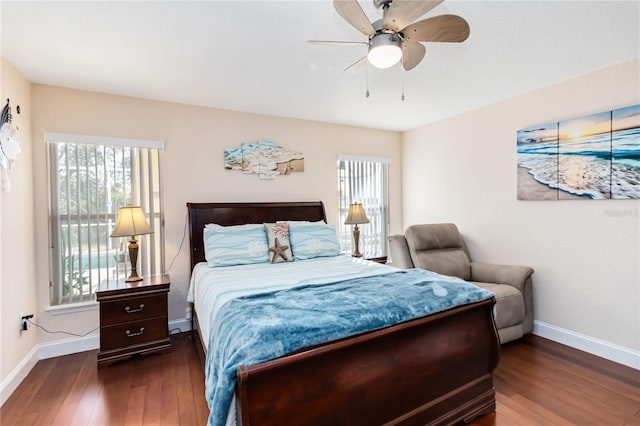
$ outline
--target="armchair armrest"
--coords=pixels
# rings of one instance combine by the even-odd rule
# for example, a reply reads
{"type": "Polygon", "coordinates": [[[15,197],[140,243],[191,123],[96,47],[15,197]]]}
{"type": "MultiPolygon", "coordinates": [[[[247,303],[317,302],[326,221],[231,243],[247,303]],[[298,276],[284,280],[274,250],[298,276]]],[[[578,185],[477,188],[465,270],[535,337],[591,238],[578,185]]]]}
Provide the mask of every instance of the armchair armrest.
{"type": "Polygon", "coordinates": [[[479,282],[494,283],[511,285],[516,288],[523,294],[525,290],[525,283],[534,271],[530,267],[510,265],[498,265],[485,263],[471,262],[471,280],[479,282]]]}
{"type": "Polygon", "coordinates": [[[389,246],[391,258],[391,265],[398,268],[405,269],[409,269],[414,268],[414,266],[405,237],[399,234],[388,235],[389,246]]]}

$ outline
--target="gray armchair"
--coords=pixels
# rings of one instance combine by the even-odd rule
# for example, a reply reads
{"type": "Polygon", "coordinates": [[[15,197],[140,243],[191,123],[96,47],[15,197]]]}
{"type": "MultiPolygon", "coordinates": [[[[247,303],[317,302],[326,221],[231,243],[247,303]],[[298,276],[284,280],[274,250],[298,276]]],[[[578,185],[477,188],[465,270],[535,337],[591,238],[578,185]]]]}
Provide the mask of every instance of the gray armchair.
{"type": "Polygon", "coordinates": [[[465,243],[456,225],[448,223],[443,224],[429,224],[413,225],[406,229],[405,235],[390,235],[388,238],[393,266],[405,269],[416,267],[426,269],[445,275],[458,277],[494,293],[497,301],[495,318],[501,342],[505,343],[519,338],[533,330],[532,267],[500,265],[472,262],[465,243]]]}

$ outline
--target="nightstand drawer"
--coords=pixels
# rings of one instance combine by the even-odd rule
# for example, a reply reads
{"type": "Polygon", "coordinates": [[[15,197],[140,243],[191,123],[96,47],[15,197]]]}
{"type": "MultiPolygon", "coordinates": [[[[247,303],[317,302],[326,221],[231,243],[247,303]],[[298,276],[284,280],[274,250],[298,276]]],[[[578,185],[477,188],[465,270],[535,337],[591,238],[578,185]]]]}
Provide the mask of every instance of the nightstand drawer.
{"type": "Polygon", "coordinates": [[[132,322],[104,327],[100,329],[100,347],[101,351],[124,347],[167,338],[168,336],[168,321],[167,317],[160,317],[151,319],[132,322]]]}
{"type": "Polygon", "coordinates": [[[163,316],[167,316],[167,293],[148,296],[122,299],[100,303],[100,322],[102,326],[105,326],[163,316]]]}

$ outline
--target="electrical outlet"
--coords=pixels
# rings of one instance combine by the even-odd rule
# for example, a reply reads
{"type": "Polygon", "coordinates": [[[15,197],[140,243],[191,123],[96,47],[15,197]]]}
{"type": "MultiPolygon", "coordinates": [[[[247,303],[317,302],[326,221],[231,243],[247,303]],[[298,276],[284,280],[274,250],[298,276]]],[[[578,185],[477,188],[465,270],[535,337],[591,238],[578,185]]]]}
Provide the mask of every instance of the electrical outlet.
{"type": "Polygon", "coordinates": [[[192,311],[190,306],[186,308],[185,319],[189,319],[188,320],[192,319],[192,311]]]}
{"type": "Polygon", "coordinates": [[[31,314],[25,315],[24,313],[20,313],[20,333],[21,333],[28,330],[30,324],[28,320],[32,318],[35,315],[31,314]]]}

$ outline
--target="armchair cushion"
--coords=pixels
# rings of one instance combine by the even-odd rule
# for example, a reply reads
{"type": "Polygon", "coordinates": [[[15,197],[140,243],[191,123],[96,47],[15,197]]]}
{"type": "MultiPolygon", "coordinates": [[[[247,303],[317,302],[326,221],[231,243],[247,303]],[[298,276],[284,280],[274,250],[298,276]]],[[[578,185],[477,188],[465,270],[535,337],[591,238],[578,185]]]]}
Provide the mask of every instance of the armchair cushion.
{"type": "Polygon", "coordinates": [[[471,281],[474,285],[490,291],[496,296],[496,311],[495,316],[496,326],[499,330],[504,328],[522,323],[525,313],[522,293],[515,288],[509,285],[489,283],[485,282],[471,281]]]}
{"type": "Polygon", "coordinates": [[[466,246],[455,224],[446,223],[444,224],[430,224],[412,225],[406,230],[405,235],[414,266],[436,272],[444,275],[455,276],[465,280],[471,280],[471,268],[466,246]]]}

